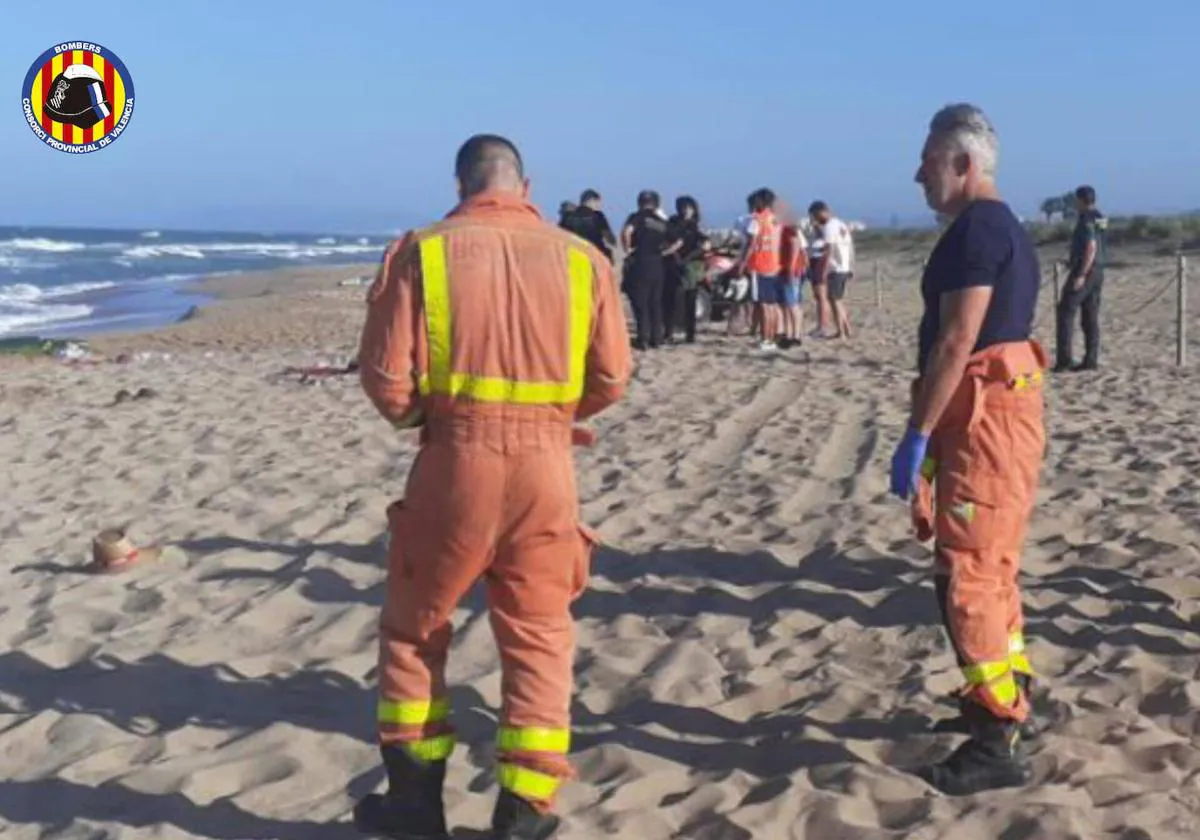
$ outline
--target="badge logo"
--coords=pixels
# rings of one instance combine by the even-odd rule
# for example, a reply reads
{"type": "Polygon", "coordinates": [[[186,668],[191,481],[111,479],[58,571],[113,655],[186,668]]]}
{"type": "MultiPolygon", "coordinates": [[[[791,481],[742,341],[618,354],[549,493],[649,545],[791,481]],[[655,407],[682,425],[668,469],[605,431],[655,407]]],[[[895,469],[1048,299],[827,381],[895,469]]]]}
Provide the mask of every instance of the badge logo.
{"type": "Polygon", "coordinates": [[[74,154],[92,153],[110,145],[126,130],[134,110],[134,85],[127,68],[115,54],[99,44],[75,41],[60,43],[47,50],[34,61],[26,76],[22,92],[22,104],[26,122],[37,137],[47,145],[59,151],[74,154]]]}

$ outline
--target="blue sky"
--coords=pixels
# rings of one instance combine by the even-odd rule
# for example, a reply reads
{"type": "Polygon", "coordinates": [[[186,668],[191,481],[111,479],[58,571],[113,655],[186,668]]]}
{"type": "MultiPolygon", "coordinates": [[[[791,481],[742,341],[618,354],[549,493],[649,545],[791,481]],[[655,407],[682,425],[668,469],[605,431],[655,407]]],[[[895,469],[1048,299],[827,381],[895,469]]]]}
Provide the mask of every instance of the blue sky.
{"type": "Polygon", "coordinates": [[[1097,0],[1075,10],[1063,0],[968,4],[957,0],[848,0],[838,3],[611,0],[607,3],[519,2],[368,0],[197,0],[193,3],[110,0],[57,13],[26,2],[6,9],[0,36],[0,85],[8,85],[7,114],[0,123],[0,223],[386,233],[440,214],[453,204],[452,161],[458,144],[477,130],[505,133],[522,147],[538,204],[548,212],[586,186],[602,191],[611,215],[623,216],[640,188],[696,194],[713,223],[731,221],[749,190],[766,184],[798,205],[825,198],[846,218],[909,221],[929,218],[912,176],[928,118],[947,101],[972,100],[988,110],[1002,136],[1002,189],[1021,213],[1034,214],[1041,197],[1093,182],[1109,212],[1166,212],[1200,207],[1200,60],[1194,48],[1200,10],[1197,0],[1161,0],[1141,6],[1097,0]],[[63,40],[97,41],[119,54],[136,82],[137,107],[126,134],[102,152],[73,157],[42,145],[24,123],[18,95],[26,70],[42,51],[63,40]]]}

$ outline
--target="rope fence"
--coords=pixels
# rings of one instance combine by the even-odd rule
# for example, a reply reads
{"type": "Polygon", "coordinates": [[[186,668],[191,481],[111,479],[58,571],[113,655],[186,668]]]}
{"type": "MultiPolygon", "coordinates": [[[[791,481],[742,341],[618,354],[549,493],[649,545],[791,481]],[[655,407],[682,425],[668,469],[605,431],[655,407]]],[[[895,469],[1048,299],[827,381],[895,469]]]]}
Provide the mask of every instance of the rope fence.
{"type": "MultiPolygon", "coordinates": [[[[1158,302],[1174,287],[1176,296],[1175,341],[1176,347],[1175,360],[1178,367],[1186,366],[1188,357],[1187,323],[1188,319],[1187,294],[1189,264],[1186,256],[1181,253],[1176,255],[1174,270],[1145,300],[1127,309],[1120,309],[1112,315],[1118,318],[1127,318],[1139,315],[1158,302]]],[[[873,276],[876,308],[884,308],[884,288],[885,268],[881,259],[874,259],[873,276]]],[[[1048,280],[1052,284],[1055,307],[1061,299],[1061,277],[1064,264],[1055,259],[1049,278],[1043,276],[1041,286],[1045,286],[1048,280]]],[[[902,279],[919,279],[924,273],[927,263],[922,261],[915,277],[902,279]]],[[[903,278],[891,278],[898,281],[903,278]]]]}

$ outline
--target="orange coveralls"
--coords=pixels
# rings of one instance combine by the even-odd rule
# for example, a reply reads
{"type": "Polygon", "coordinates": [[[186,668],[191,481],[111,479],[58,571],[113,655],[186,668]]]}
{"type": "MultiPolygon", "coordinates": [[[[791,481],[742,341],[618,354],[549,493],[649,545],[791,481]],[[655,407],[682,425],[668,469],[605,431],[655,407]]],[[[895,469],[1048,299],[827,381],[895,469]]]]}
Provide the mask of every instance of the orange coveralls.
{"type": "Polygon", "coordinates": [[[594,415],[622,398],[631,372],[630,340],[609,261],[588,243],[544,221],[532,205],[515,196],[491,191],[462,202],[444,221],[407,235],[389,248],[371,291],[360,351],[361,384],[380,412],[400,428],[421,426],[421,443],[402,499],[389,506],[388,584],[381,622],[378,734],[382,745],[401,745],[420,762],[444,760],[455,745],[444,672],[452,631],[450,614],[478,578],[485,577],[490,619],[501,657],[503,706],[497,738],[498,782],[542,811],[551,810],[559,784],[573,774],[567,759],[575,633],[569,605],[586,587],[595,537],[579,520],[572,451],[573,423],[594,415]]]}
{"type": "Polygon", "coordinates": [[[919,540],[935,539],[938,596],[947,628],[965,679],[964,698],[981,704],[997,717],[1022,721],[1028,716],[1028,701],[1013,676],[1034,674],[1025,653],[1022,611],[1017,583],[1020,556],[1037,491],[1045,444],[1042,380],[1047,358],[1037,341],[1024,341],[993,345],[972,355],[961,383],[933,433],[913,506],[913,518],[919,540]]]}

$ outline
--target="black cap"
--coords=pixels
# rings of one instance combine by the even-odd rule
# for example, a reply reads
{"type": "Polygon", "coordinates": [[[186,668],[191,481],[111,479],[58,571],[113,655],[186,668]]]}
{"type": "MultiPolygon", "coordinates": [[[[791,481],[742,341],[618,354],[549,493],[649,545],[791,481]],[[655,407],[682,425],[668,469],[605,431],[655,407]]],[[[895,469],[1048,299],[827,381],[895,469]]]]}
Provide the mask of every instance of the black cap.
{"type": "Polygon", "coordinates": [[[1096,192],[1094,188],[1088,185],[1082,185],[1077,188],[1075,192],[1075,197],[1080,200],[1089,205],[1095,204],[1096,200],[1096,192]]]}
{"type": "Polygon", "coordinates": [[[809,205],[808,212],[811,215],[815,215],[820,213],[829,211],[829,207],[827,203],[818,199],[809,205]]]}
{"type": "Polygon", "coordinates": [[[50,86],[50,94],[45,103],[45,110],[53,120],[85,129],[91,127],[111,114],[111,104],[101,75],[91,65],[73,64],[55,77],[50,86]]]}
{"type": "Polygon", "coordinates": [[[589,188],[583,191],[580,198],[580,204],[582,204],[594,200],[599,200],[601,196],[598,191],[589,188]]]}

